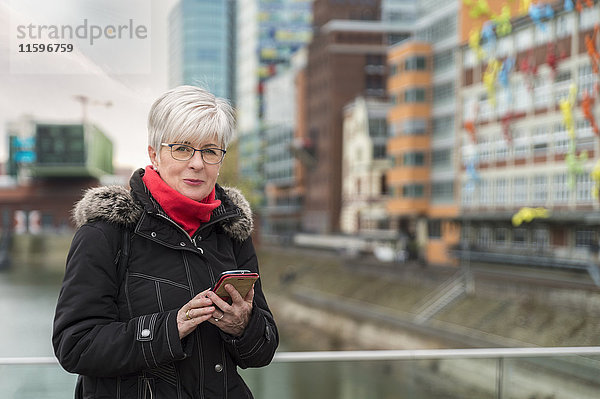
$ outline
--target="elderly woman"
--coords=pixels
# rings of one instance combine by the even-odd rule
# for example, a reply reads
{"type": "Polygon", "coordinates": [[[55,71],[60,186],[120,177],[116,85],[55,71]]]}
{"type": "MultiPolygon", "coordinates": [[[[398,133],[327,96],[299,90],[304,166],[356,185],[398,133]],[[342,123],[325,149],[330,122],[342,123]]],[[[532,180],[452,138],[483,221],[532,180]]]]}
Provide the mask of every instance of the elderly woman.
{"type": "Polygon", "coordinates": [[[228,103],[199,88],[182,86],[166,92],[152,105],[148,120],[149,140],[148,151],[152,165],[136,171],[130,181],[131,190],[116,186],[89,189],[73,211],[78,228],[68,255],[65,277],[56,310],[53,339],[56,356],[67,371],[80,374],[74,396],[84,398],[252,398],[252,394],[237,372],[237,367],[259,367],[269,364],[278,345],[278,332],[258,280],[254,286],[243,298],[231,284],[224,286],[232,299],[227,303],[211,290],[221,272],[234,269],[245,269],[258,273],[258,264],[251,237],[252,219],[249,205],[237,189],[220,187],[216,182],[227,147],[233,136],[234,123],[232,110],[228,103]]]}

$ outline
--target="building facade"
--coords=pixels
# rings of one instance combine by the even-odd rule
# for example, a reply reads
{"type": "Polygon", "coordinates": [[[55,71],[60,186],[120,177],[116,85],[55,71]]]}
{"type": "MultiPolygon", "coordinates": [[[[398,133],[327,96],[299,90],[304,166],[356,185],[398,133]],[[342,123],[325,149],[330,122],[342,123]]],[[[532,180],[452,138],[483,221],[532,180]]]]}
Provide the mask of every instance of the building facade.
{"type": "Polygon", "coordinates": [[[303,215],[303,230],[313,233],[331,233],[340,231],[340,217],[342,198],[342,188],[343,108],[358,96],[386,99],[386,75],[385,59],[388,33],[408,34],[411,29],[398,23],[392,27],[381,24],[380,1],[360,2],[332,2],[323,0],[314,2],[315,37],[309,46],[307,73],[307,135],[315,161],[312,167],[308,168],[305,204],[303,215]]]}
{"type": "Polygon", "coordinates": [[[253,182],[258,191],[262,192],[265,186],[264,173],[264,149],[265,142],[263,121],[265,109],[264,94],[265,81],[279,72],[283,72],[288,68],[292,55],[309,42],[312,36],[312,0],[238,0],[237,22],[238,32],[236,89],[238,124],[238,134],[240,142],[239,167],[241,176],[253,182]]]}
{"type": "Polygon", "coordinates": [[[266,203],[262,210],[263,236],[271,235],[276,239],[288,240],[294,234],[300,230],[300,218],[303,202],[303,184],[304,166],[301,159],[294,155],[294,143],[302,140],[302,133],[299,122],[304,112],[306,100],[299,84],[306,65],[306,47],[293,54],[288,69],[280,72],[265,81],[264,90],[264,99],[265,109],[263,121],[264,125],[263,134],[265,139],[264,164],[265,193],[266,203]]]}
{"type": "Polygon", "coordinates": [[[388,143],[388,152],[393,164],[388,174],[391,196],[387,206],[394,228],[398,230],[407,247],[410,257],[420,257],[429,263],[446,265],[455,263],[449,249],[458,242],[458,229],[454,221],[458,211],[455,186],[456,172],[455,141],[456,81],[458,74],[456,63],[458,36],[458,20],[459,2],[454,1],[441,4],[437,2],[420,3],[419,18],[415,21],[413,38],[390,47],[388,54],[388,65],[390,72],[388,88],[393,105],[388,116],[391,137],[388,143]]]}
{"type": "Polygon", "coordinates": [[[236,44],[235,26],[236,0],[215,1],[197,0],[180,0],[173,8],[169,16],[169,83],[170,87],[181,85],[193,85],[206,88],[219,97],[226,98],[235,103],[235,58],[236,44]]]}
{"type": "Polygon", "coordinates": [[[71,123],[67,124],[47,123],[32,119],[24,119],[6,126],[10,144],[8,164],[10,176],[2,176],[0,190],[0,222],[2,235],[16,233],[30,233],[35,234],[47,231],[55,232],[72,228],[72,208],[85,189],[99,185],[100,179],[113,173],[113,143],[102,131],[92,124],[71,123]]]}
{"type": "Polygon", "coordinates": [[[343,137],[342,193],[341,217],[340,224],[342,233],[367,236],[389,231],[390,227],[388,215],[386,211],[386,202],[388,194],[386,175],[389,164],[386,148],[387,139],[387,113],[390,105],[386,102],[358,97],[344,108],[343,137]]]}
{"type": "MultiPolygon", "coordinates": [[[[479,41],[476,35],[484,37],[485,32],[483,23],[489,16],[476,19],[469,16],[467,6],[461,10],[463,25],[461,55],[458,124],[461,132],[458,144],[461,162],[459,175],[460,193],[461,254],[475,261],[585,268],[596,259],[599,225],[598,200],[594,193],[598,185],[593,176],[599,171],[597,162],[599,151],[598,131],[594,129],[599,113],[597,107],[590,106],[590,101],[599,100],[598,85],[598,60],[591,49],[598,48],[598,22],[600,18],[600,5],[596,3],[575,8],[565,7],[565,2],[554,2],[536,21],[513,6],[510,30],[497,31],[495,36],[479,41]]],[[[500,14],[503,2],[490,2],[491,13],[500,14]]]]}

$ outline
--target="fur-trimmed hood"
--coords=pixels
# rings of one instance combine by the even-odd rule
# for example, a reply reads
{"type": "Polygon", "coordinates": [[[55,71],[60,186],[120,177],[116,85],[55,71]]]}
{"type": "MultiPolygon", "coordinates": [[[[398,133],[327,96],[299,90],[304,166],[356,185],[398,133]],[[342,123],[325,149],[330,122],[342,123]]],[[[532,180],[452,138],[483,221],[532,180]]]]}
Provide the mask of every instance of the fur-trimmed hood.
{"type": "MultiPolygon", "coordinates": [[[[112,185],[87,189],[81,200],[76,203],[72,213],[75,224],[77,228],[96,220],[102,220],[128,228],[132,228],[138,221],[144,211],[143,205],[136,201],[129,190],[123,186],[112,185]]],[[[253,229],[253,223],[251,207],[239,189],[228,187],[221,187],[216,185],[216,198],[221,200],[221,205],[213,211],[213,218],[233,210],[237,215],[223,220],[219,222],[224,231],[231,237],[243,241],[249,237],[253,229]]]]}

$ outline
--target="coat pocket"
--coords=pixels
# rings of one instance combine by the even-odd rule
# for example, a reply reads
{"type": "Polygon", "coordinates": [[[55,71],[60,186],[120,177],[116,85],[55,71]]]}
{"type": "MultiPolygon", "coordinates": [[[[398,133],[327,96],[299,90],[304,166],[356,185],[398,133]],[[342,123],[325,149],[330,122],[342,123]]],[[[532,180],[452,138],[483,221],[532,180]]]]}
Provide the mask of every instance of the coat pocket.
{"type": "Polygon", "coordinates": [[[189,300],[190,291],[187,286],[162,278],[135,272],[128,274],[127,285],[127,292],[128,298],[132,312],[132,317],[167,311],[181,307],[185,302],[189,300]]]}

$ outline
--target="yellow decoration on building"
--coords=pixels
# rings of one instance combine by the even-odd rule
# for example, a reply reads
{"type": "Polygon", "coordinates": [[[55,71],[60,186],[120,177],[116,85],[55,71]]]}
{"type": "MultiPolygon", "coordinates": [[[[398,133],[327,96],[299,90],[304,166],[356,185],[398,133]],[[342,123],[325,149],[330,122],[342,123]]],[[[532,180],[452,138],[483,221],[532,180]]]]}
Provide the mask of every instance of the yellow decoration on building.
{"type": "Polygon", "coordinates": [[[545,208],[541,207],[534,208],[526,207],[522,207],[517,213],[512,216],[512,222],[513,226],[520,226],[524,222],[530,223],[533,219],[538,218],[548,218],[550,215],[549,211],[545,208]]]}
{"type": "Polygon", "coordinates": [[[521,0],[520,6],[519,9],[519,13],[528,13],[532,2],[532,0],[521,0]]]}
{"type": "Polygon", "coordinates": [[[592,190],[592,195],[594,199],[598,199],[600,195],[599,196],[600,188],[600,158],[596,163],[590,175],[594,183],[592,190]]]}
{"type": "Polygon", "coordinates": [[[463,2],[466,6],[470,7],[469,14],[471,18],[478,18],[482,16],[491,16],[491,11],[487,0],[463,0],[463,2]]]}
{"type": "Polygon", "coordinates": [[[500,68],[500,64],[497,59],[493,59],[489,61],[489,62],[483,77],[483,83],[487,90],[488,100],[493,107],[497,106],[496,105],[496,94],[495,85],[500,68]]]}
{"type": "Polygon", "coordinates": [[[576,102],[577,88],[573,83],[569,90],[569,95],[565,100],[561,100],[559,104],[565,126],[571,140],[575,140],[575,128],[572,109],[576,102]]]}
{"type": "Polygon", "coordinates": [[[510,7],[508,5],[504,5],[500,14],[492,16],[492,21],[496,23],[496,36],[501,37],[506,36],[510,34],[512,30],[512,26],[510,21],[511,17],[510,7]]]}
{"type": "Polygon", "coordinates": [[[481,36],[479,30],[475,29],[473,29],[469,34],[469,46],[475,54],[477,58],[478,61],[485,57],[485,53],[482,48],[480,44],[481,36]]]}

